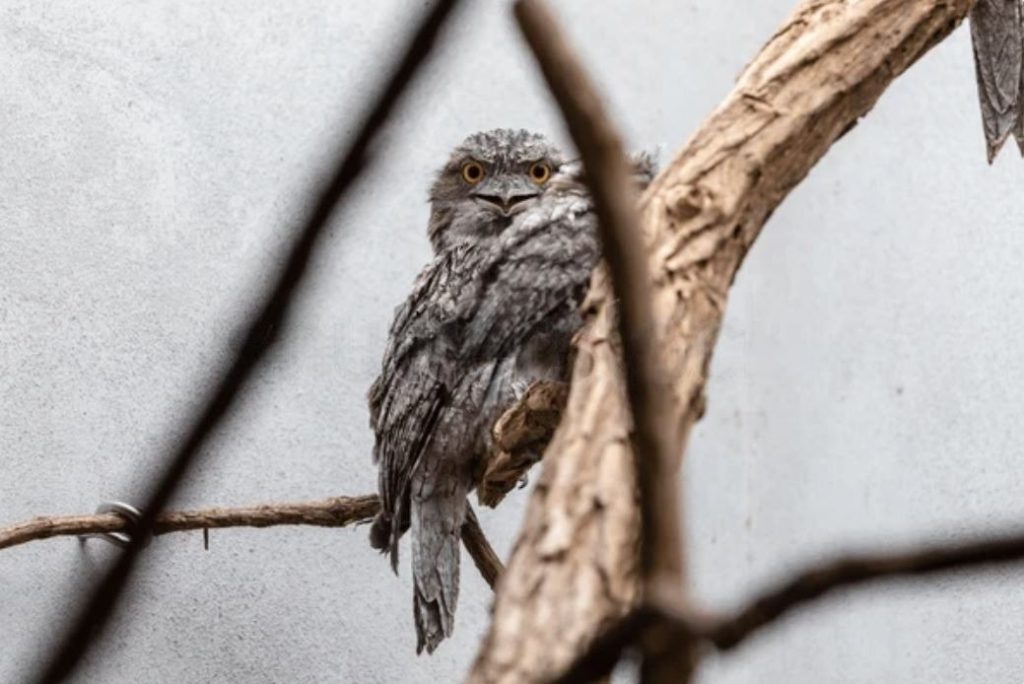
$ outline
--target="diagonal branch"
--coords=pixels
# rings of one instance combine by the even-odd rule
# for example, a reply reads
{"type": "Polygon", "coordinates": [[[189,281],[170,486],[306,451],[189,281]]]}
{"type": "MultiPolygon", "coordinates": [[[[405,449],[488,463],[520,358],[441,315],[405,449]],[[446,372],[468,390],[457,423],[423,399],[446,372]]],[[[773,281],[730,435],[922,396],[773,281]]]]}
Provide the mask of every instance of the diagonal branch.
{"type": "MultiPolygon", "coordinates": [[[[704,407],[704,391],[731,284],[770,214],[836,141],[867,113],[892,81],[956,27],[973,3],[969,0],[803,0],[740,77],[734,89],[642,195],[640,230],[650,249],[654,286],[652,302],[667,391],[675,397],[674,432],[677,459],[704,407]]],[[[577,356],[565,416],[546,453],[544,471],[528,506],[525,523],[496,596],[493,620],[470,674],[470,682],[542,681],[558,675],[605,628],[638,603],[640,571],[633,562],[640,513],[635,497],[635,469],[628,451],[629,421],[621,365],[614,334],[614,300],[605,281],[597,276],[588,295],[587,325],[578,337],[577,356]]]]}
{"type": "Polygon", "coordinates": [[[484,533],[473,508],[467,502],[467,517],[461,529],[461,539],[479,572],[491,588],[495,589],[498,580],[504,569],[502,562],[491,546],[484,533]]]}
{"type": "MultiPolygon", "coordinates": [[[[157,516],[151,533],[156,536],[176,532],[237,527],[261,528],[288,525],[300,525],[336,528],[369,522],[379,510],[379,499],[375,494],[353,497],[340,496],[318,501],[295,503],[280,503],[234,508],[212,508],[188,511],[164,512],[157,516]]],[[[113,514],[40,517],[0,529],[0,550],[34,541],[56,537],[134,531],[125,519],[113,514]]],[[[503,569],[501,561],[489,543],[475,515],[471,511],[462,529],[462,542],[485,580],[493,588],[503,569]]]]}
{"type": "Polygon", "coordinates": [[[647,251],[638,232],[637,197],[620,137],[606,113],[598,92],[569,45],[543,0],[521,0],[515,4],[515,14],[580,153],[598,219],[604,258],[608,265],[614,292],[618,295],[619,324],[627,392],[634,424],[633,439],[640,488],[642,567],[647,584],[669,583],[666,594],[675,594],[683,576],[677,489],[674,480],[677,445],[674,398],[666,385],[659,359],[656,324],[652,304],[654,298],[647,251]]]}
{"type": "Polygon", "coordinates": [[[813,564],[763,592],[737,611],[716,617],[676,613],[651,607],[638,606],[592,641],[568,670],[554,680],[552,684],[568,684],[598,680],[611,672],[619,654],[626,648],[652,636],[667,648],[685,648],[694,638],[706,641],[722,651],[734,649],[756,633],[791,612],[833,594],[836,590],[862,588],[876,582],[918,578],[935,574],[985,570],[995,565],[1024,562],[1024,530],[1000,536],[982,537],[969,541],[908,548],[903,550],[847,555],[813,564]]]}
{"type": "Polygon", "coordinates": [[[904,578],[908,579],[940,573],[982,569],[994,565],[1024,561],[1024,532],[1019,531],[1008,535],[977,538],[971,541],[939,544],[902,550],[848,555],[812,565],[764,592],[734,614],[722,617],[703,626],[701,635],[722,650],[732,649],[756,632],[788,613],[843,588],[862,587],[877,581],[904,578]]]}
{"type": "MultiPolygon", "coordinates": [[[[618,319],[627,396],[634,426],[632,440],[639,488],[641,569],[643,592],[647,602],[682,607],[684,570],[677,470],[679,441],[676,416],[679,412],[660,359],[652,282],[647,250],[638,229],[637,198],[623,146],[592,81],[567,42],[550,11],[542,0],[521,0],[515,4],[515,16],[565,120],[582,160],[598,220],[604,258],[608,265],[614,292],[618,295],[618,319]]],[[[690,660],[687,649],[676,649],[669,655],[645,651],[642,680],[655,683],[683,681],[690,660]]]]}
{"type": "Polygon", "coordinates": [[[35,681],[51,684],[67,679],[108,620],[131,574],[142,546],[140,541],[153,530],[158,514],[164,509],[187,472],[216,428],[228,414],[275,340],[280,337],[294,295],[305,276],[308,264],[335,208],[367,163],[375,136],[397,104],[401,95],[431,50],[442,27],[458,0],[439,0],[425,15],[390,74],[379,96],[371,105],[326,185],[319,191],[310,214],[291,247],[280,271],[248,326],[242,346],[202,405],[200,412],[190,421],[185,438],[174,452],[168,455],[150,493],[146,496],[138,528],[142,534],[136,536],[97,585],[62,637],[49,652],[35,681]]]}

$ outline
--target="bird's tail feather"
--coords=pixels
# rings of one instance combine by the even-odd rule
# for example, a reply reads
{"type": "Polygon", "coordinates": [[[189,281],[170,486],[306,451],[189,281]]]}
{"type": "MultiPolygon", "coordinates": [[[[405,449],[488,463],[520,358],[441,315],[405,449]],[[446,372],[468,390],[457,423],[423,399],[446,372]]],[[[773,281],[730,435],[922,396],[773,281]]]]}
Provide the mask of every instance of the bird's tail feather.
{"type": "Polygon", "coordinates": [[[431,654],[444,638],[452,634],[459,587],[460,531],[466,512],[466,491],[461,486],[452,491],[443,496],[434,496],[418,501],[413,496],[412,507],[412,554],[414,589],[414,616],[417,635],[417,654],[425,648],[431,654]]]}

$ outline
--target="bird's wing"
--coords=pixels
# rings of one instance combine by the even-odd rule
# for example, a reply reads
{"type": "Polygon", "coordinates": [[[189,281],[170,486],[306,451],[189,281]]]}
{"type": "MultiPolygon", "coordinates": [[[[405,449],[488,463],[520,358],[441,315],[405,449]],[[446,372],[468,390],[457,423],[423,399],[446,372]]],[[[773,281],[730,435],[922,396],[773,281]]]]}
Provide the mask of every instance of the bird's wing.
{"type": "Polygon", "coordinates": [[[465,331],[461,338],[460,354],[464,359],[500,359],[518,349],[535,332],[553,318],[563,318],[575,311],[584,296],[591,272],[599,257],[595,220],[589,199],[579,186],[563,192],[548,192],[538,205],[521,214],[494,246],[479,281],[480,292],[474,300],[474,307],[463,315],[465,331]]]}
{"type": "Polygon", "coordinates": [[[449,358],[459,373],[450,378],[451,404],[457,408],[450,412],[442,407],[437,418],[439,426],[428,450],[419,455],[405,478],[412,486],[409,504],[413,545],[414,612],[418,639],[417,650],[433,651],[441,640],[452,632],[459,579],[459,533],[466,509],[466,495],[471,486],[463,471],[466,429],[474,433],[481,427],[458,408],[478,407],[494,383],[501,360],[519,350],[536,330],[544,328],[547,319],[569,320],[582,297],[598,253],[590,203],[577,185],[574,192],[546,194],[537,206],[521,214],[492,245],[481,247],[482,253],[460,256],[461,269],[453,264],[445,275],[441,305],[428,313],[443,318],[443,343],[452,345],[449,358]]]}
{"type": "Polygon", "coordinates": [[[450,352],[455,346],[449,337],[464,309],[463,299],[471,294],[474,261],[467,252],[475,248],[467,245],[438,256],[420,274],[408,299],[397,309],[380,375],[369,391],[370,423],[376,435],[374,459],[379,465],[379,478],[383,512],[394,520],[391,533],[393,560],[395,547],[408,515],[404,507],[412,470],[429,439],[450,394],[452,386],[450,352]]]}
{"type": "Polygon", "coordinates": [[[989,163],[993,160],[1011,133],[1015,135],[1018,145],[1024,154],[1024,103],[1021,90],[1022,70],[1024,66],[1024,26],[1022,20],[1021,0],[978,0],[970,12],[971,31],[983,124],[986,138],[989,163]]]}
{"type": "Polygon", "coordinates": [[[374,459],[378,463],[383,512],[392,519],[392,555],[410,514],[404,508],[413,471],[453,395],[457,395],[464,384],[495,367],[496,362],[514,351],[551,316],[560,317],[562,307],[576,307],[583,294],[598,253],[590,204],[584,192],[577,191],[546,195],[537,207],[521,214],[496,242],[484,244],[462,243],[440,254],[422,271],[408,299],[396,312],[381,373],[370,389],[370,422],[376,436],[374,459]]]}

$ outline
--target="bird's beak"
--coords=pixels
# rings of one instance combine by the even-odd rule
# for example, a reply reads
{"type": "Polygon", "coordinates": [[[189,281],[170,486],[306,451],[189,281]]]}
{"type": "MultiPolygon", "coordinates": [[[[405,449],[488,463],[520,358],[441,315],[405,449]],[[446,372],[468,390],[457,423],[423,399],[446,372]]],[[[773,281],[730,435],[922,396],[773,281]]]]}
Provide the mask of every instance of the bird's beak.
{"type": "Polygon", "coordinates": [[[540,193],[535,186],[520,183],[494,182],[489,183],[485,181],[473,194],[476,199],[500,211],[502,215],[508,217],[522,210],[530,200],[536,198],[540,193]]]}

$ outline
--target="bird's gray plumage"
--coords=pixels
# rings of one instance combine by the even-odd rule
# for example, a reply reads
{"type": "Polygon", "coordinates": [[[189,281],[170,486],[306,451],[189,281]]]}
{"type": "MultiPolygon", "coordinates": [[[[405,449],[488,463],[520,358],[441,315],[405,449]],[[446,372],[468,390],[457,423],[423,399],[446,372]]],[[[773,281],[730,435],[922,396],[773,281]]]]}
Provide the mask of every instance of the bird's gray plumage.
{"type": "Polygon", "coordinates": [[[392,565],[397,570],[399,538],[411,528],[417,651],[434,649],[452,630],[459,585],[460,530],[466,515],[466,497],[473,488],[477,469],[489,449],[493,422],[536,380],[566,380],[571,338],[581,324],[578,308],[599,255],[595,220],[589,198],[575,170],[544,137],[524,131],[496,130],[470,136],[456,149],[431,188],[432,209],[428,233],[436,255],[417,278],[411,294],[396,312],[381,372],[370,391],[370,407],[382,509],[371,528],[371,544],[390,553],[392,565]],[[465,175],[467,163],[480,165],[485,177],[468,181],[465,175]],[[542,179],[536,164],[543,164],[552,174],[542,179]]]}
{"type": "Polygon", "coordinates": [[[1024,153],[1024,45],[1024,9],[1022,0],[978,0],[970,11],[970,22],[978,88],[989,161],[993,160],[1009,136],[1013,134],[1020,149],[1024,153]]]}

